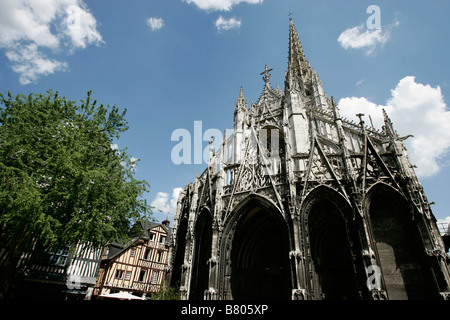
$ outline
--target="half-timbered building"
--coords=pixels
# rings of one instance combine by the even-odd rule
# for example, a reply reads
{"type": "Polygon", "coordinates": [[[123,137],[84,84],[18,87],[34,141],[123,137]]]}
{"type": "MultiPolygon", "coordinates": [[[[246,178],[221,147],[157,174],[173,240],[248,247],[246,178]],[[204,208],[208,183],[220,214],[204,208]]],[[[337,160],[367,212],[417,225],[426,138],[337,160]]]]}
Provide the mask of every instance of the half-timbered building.
{"type": "MultiPolygon", "coordinates": [[[[67,247],[51,250],[47,250],[37,258],[36,262],[24,266],[18,276],[21,285],[17,287],[14,293],[16,298],[39,299],[74,299],[78,300],[91,298],[98,274],[103,248],[96,247],[88,243],[81,242],[76,245],[71,247],[67,247]]],[[[27,259],[26,252],[23,257],[23,261],[27,259]]]]}
{"type": "Polygon", "coordinates": [[[168,263],[168,237],[170,236],[169,221],[167,219],[161,224],[149,222],[141,222],[140,228],[142,229],[141,234],[136,235],[127,243],[113,242],[105,249],[94,295],[102,297],[115,293],[124,292],[143,297],[148,297],[151,293],[158,292],[163,284],[168,263]]]}

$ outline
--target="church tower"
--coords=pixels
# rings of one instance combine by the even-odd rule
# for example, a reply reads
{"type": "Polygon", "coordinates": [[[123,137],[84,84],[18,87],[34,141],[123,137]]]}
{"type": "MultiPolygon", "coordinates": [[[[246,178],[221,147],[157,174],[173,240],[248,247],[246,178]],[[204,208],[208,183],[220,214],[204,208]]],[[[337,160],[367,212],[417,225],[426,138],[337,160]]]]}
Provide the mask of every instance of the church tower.
{"type": "Polygon", "coordinates": [[[258,101],[249,106],[242,87],[235,104],[233,133],[225,137],[219,150],[211,151],[207,169],[180,193],[171,237],[168,275],[166,285],[179,286],[183,299],[313,299],[450,299],[450,277],[447,254],[428,201],[408,157],[407,152],[388,115],[384,112],[385,124],[381,131],[365,126],[364,114],[358,114],[359,124],[341,118],[334,99],[326,95],[319,77],[306,58],[294,24],[290,18],[289,33],[289,54],[284,90],[272,86],[269,66],[262,72],[263,88],[258,101]]]}

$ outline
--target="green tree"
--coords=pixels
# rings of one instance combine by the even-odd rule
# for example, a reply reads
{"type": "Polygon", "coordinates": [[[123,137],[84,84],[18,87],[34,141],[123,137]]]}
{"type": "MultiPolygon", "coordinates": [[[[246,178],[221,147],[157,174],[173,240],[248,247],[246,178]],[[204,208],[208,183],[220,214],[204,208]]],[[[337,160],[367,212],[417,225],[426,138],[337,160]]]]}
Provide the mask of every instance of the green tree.
{"type": "Polygon", "coordinates": [[[32,253],[29,258],[39,255],[43,250],[57,246],[69,246],[80,241],[89,242],[97,246],[103,246],[110,240],[126,238],[132,225],[139,219],[150,219],[152,212],[142,195],[150,190],[146,180],[137,180],[133,177],[135,164],[126,149],[114,150],[111,145],[129,127],[125,118],[126,110],[120,113],[117,107],[98,105],[89,92],[86,99],[79,102],[70,101],[49,90],[46,94],[18,95],[14,97],[9,91],[6,97],[0,93],[0,298],[5,297],[10,280],[17,270],[20,259],[24,252],[32,253]]]}
{"type": "Polygon", "coordinates": [[[159,291],[152,294],[151,296],[151,300],[179,300],[181,299],[180,292],[180,288],[178,287],[167,287],[163,285],[162,284],[159,291]]]}

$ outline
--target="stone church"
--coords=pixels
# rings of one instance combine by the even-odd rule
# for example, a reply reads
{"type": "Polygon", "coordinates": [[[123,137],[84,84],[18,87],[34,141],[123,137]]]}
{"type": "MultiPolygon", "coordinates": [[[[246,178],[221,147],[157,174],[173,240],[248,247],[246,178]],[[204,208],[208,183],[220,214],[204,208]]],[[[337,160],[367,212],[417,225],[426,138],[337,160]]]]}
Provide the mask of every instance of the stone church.
{"type": "Polygon", "coordinates": [[[229,300],[234,299],[271,299],[300,300],[335,299],[450,299],[450,277],[447,254],[428,201],[402,143],[407,137],[399,136],[386,112],[382,131],[365,124],[365,115],[359,114],[359,124],[342,118],[334,100],[326,95],[319,76],[306,59],[294,24],[290,18],[289,35],[289,53],[284,90],[271,85],[269,67],[262,73],[264,84],[259,100],[249,106],[242,88],[235,104],[233,133],[225,137],[215,152],[211,144],[209,161],[206,170],[184,188],[179,197],[172,232],[166,285],[179,286],[183,299],[229,300]]]}

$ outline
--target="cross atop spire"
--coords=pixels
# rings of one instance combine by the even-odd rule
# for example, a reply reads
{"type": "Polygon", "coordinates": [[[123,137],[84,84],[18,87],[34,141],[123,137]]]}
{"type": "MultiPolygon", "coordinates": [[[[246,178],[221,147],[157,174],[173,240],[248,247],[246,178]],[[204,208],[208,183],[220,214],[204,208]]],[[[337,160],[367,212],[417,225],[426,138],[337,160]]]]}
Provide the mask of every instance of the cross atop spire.
{"type": "Polygon", "coordinates": [[[272,68],[270,69],[269,70],[267,65],[265,65],[265,71],[260,74],[263,75],[264,73],[263,79],[267,86],[269,84],[271,75],[270,74],[269,72],[273,70],[272,68]]]}

